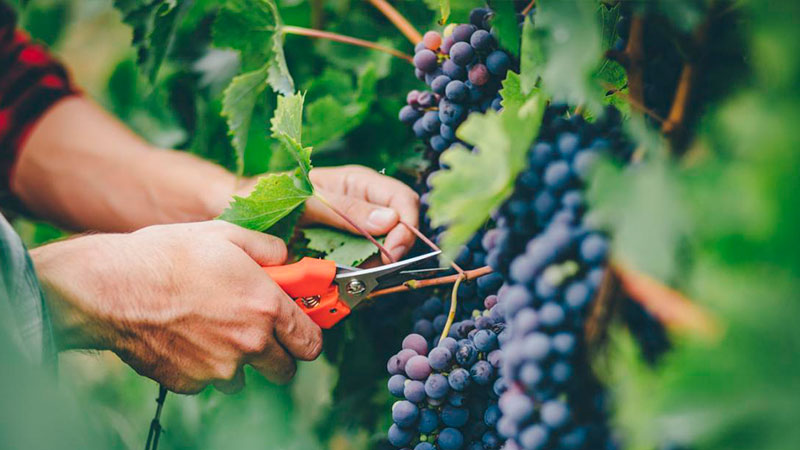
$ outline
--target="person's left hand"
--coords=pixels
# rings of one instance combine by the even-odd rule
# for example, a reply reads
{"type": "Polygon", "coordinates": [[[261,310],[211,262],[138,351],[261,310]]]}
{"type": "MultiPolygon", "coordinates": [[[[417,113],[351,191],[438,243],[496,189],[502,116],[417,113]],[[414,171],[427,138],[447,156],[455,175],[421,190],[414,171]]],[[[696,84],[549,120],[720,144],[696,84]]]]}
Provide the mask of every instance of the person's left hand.
{"type": "MultiPolygon", "coordinates": [[[[355,165],[325,168],[315,168],[310,173],[311,180],[317,192],[356,223],[374,236],[387,235],[383,246],[397,259],[402,258],[415,242],[415,235],[399,221],[401,220],[417,228],[419,212],[419,197],[410,187],[395,179],[381,174],[369,168],[355,165]]],[[[306,207],[301,220],[305,223],[318,223],[328,225],[354,233],[358,232],[317,198],[311,197],[306,203],[306,207]]],[[[255,183],[254,181],[240,191],[243,195],[247,195],[255,183]]],[[[390,262],[385,255],[381,255],[384,263],[390,262]]]]}

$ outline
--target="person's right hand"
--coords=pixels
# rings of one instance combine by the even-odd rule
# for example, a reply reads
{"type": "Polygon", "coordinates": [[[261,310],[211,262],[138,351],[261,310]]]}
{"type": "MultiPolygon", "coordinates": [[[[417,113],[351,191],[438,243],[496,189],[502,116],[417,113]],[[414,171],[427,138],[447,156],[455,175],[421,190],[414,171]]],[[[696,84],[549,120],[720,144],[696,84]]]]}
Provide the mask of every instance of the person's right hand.
{"type": "Polygon", "coordinates": [[[59,349],[111,349],[139,373],[158,381],[174,392],[195,394],[211,382],[222,391],[233,392],[244,386],[242,366],[249,363],[270,380],[277,383],[288,382],[296,370],[295,359],[314,360],[322,348],[321,331],[265,273],[260,266],[283,264],[286,258],[286,247],[280,239],[220,221],[147,227],[134,233],[84,236],[40,247],[31,253],[50,308],[59,349]]]}

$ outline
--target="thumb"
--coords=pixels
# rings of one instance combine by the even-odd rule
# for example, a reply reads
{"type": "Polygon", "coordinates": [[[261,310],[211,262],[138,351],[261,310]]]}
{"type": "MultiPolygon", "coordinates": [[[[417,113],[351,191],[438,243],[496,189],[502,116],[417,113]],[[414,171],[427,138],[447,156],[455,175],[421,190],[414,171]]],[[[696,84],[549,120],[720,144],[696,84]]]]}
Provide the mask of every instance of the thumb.
{"type": "MultiPolygon", "coordinates": [[[[385,235],[399,222],[399,214],[393,209],[374,204],[349,196],[327,192],[322,192],[323,196],[334,206],[354,222],[373,235],[385,235]]],[[[322,203],[319,199],[313,197],[307,201],[306,219],[331,226],[358,234],[358,230],[356,230],[330,208],[322,203]]]]}
{"type": "Polygon", "coordinates": [[[283,264],[286,260],[287,256],[287,249],[284,241],[277,237],[256,231],[243,228],[236,225],[221,221],[214,221],[225,224],[221,226],[226,237],[231,242],[239,247],[261,266],[270,266],[283,264]]]}

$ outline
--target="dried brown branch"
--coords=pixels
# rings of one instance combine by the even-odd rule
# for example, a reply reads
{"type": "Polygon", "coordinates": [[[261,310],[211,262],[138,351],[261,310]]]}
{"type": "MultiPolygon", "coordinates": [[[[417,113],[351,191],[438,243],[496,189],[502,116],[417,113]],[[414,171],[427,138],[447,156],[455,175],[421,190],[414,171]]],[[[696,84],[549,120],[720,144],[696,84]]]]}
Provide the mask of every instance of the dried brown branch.
{"type": "Polygon", "coordinates": [[[396,57],[404,59],[413,64],[413,58],[412,56],[392,48],[380,45],[373,42],[339,34],[325,31],[301,27],[285,25],[282,29],[283,33],[299,35],[316,38],[320,38],[372,49],[387,53],[396,57]]]}
{"type": "Polygon", "coordinates": [[[455,283],[459,279],[466,281],[471,280],[494,272],[488,265],[480,268],[471,270],[464,271],[464,275],[456,274],[443,277],[419,280],[412,280],[408,281],[402,285],[376,291],[372,292],[367,298],[373,298],[385,295],[430,287],[455,283]]]}
{"type": "Polygon", "coordinates": [[[664,123],[665,119],[661,117],[658,113],[648,108],[642,103],[636,100],[629,95],[617,89],[611,84],[607,82],[601,82],[601,86],[613,95],[618,96],[629,104],[633,108],[648,115],[660,123],[664,123]]]}

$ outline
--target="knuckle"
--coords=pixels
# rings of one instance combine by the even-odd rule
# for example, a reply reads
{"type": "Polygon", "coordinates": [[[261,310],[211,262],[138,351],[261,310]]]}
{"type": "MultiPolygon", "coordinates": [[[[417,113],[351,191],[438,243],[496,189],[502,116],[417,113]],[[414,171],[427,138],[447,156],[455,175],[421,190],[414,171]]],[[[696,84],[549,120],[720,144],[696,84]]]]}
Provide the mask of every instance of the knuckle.
{"type": "Polygon", "coordinates": [[[238,366],[234,363],[227,362],[223,363],[220,363],[215,366],[213,373],[213,379],[227,381],[231,381],[235,377],[238,366]]]}
{"type": "Polygon", "coordinates": [[[295,375],[297,370],[297,365],[293,360],[288,363],[282,366],[276,375],[277,380],[276,381],[277,383],[282,384],[288,383],[295,375]]]}
{"type": "Polygon", "coordinates": [[[243,337],[239,343],[239,348],[242,353],[246,355],[258,354],[263,352],[266,348],[268,344],[268,340],[266,330],[262,330],[260,329],[248,334],[249,335],[243,337]]]}
{"type": "Polygon", "coordinates": [[[309,361],[316,359],[322,351],[323,347],[322,330],[318,327],[314,327],[310,335],[307,339],[307,343],[305,347],[306,349],[301,359],[309,361]]]}

